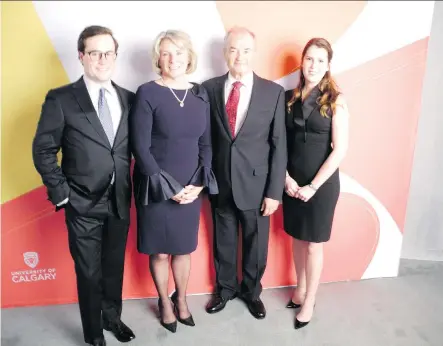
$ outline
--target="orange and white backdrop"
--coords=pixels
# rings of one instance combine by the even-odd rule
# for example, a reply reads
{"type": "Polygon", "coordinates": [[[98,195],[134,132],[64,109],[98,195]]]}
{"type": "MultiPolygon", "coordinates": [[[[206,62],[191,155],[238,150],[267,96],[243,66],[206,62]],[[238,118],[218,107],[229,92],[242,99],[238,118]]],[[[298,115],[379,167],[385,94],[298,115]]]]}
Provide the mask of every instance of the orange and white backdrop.
{"type": "MultiPolygon", "coordinates": [[[[113,80],[134,92],[138,85],[156,77],[150,66],[150,50],[154,38],[161,30],[177,28],[189,32],[198,53],[199,65],[192,78],[197,83],[226,71],[222,55],[222,42],[226,30],[233,25],[245,25],[257,34],[258,52],[255,71],[261,76],[275,81],[288,89],[295,87],[298,80],[301,50],[309,38],[321,36],[331,41],[335,52],[332,71],[345,95],[351,112],[349,153],[341,166],[341,192],[334,221],[331,241],[325,247],[325,265],[321,282],[397,276],[402,242],[413,155],[421,101],[421,94],[434,2],[347,1],[303,2],[266,1],[146,2],[64,2],[36,1],[32,2],[3,2],[1,15],[2,45],[1,213],[1,255],[2,307],[55,304],[77,302],[74,269],[69,252],[63,212],[56,213],[46,198],[46,192],[32,163],[31,146],[44,97],[48,90],[77,80],[83,71],[77,59],[76,42],[79,33],[86,25],[97,24],[111,27],[120,43],[117,71],[113,80]]],[[[291,240],[282,230],[282,216],[280,208],[271,221],[268,266],[262,281],[265,288],[296,284],[291,256],[291,240]]],[[[189,294],[210,292],[214,284],[214,270],[212,260],[212,224],[207,200],[201,214],[198,249],[192,254],[192,267],[189,288],[189,294]]],[[[124,288],[124,298],[154,297],[156,293],[148,268],[148,257],[136,251],[136,220],[133,208],[126,258],[124,288]]]]}

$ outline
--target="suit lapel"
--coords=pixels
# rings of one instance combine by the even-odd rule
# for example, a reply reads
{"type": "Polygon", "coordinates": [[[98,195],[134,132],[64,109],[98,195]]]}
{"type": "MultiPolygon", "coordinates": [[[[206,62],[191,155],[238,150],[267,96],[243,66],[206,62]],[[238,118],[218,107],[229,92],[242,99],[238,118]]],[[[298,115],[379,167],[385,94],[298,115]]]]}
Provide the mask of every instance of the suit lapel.
{"type": "Polygon", "coordinates": [[[224,89],[225,91],[225,82],[227,78],[228,74],[224,74],[226,75],[220,77],[215,84],[215,89],[214,89],[217,108],[219,116],[224,127],[228,135],[231,139],[232,140],[232,136],[229,125],[227,113],[226,113],[224,89]]]}
{"type": "Polygon", "coordinates": [[[113,147],[116,147],[127,135],[127,130],[125,134],[125,129],[127,129],[126,125],[128,120],[128,115],[129,111],[127,95],[125,92],[123,92],[121,88],[113,82],[112,83],[112,84],[116,90],[119,98],[122,112],[121,114],[121,118],[117,130],[114,141],[113,147]]]}
{"type": "Polygon", "coordinates": [[[260,100],[260,88],[261,84],[259,79],[255,73],[253,73],[253,85],[251,93],[250,101],[248,106],[244,121],[243,121],[242,125],[237,133],[236,139],[237,138],[242,134],[243,130],[247,124],[248,121],[251,121],[252,118],[251,113],[254,113],[255,109],[259,108],[260,100]]]}
{"type": "Polygon", "coordinates": [[[108,139],[96,112],[88,92],[84,81],[82,76],[73,86],[73,91],[78,102],[86,117],[101,139],[104,144],[108,147],[111,147],[108,139]]]}

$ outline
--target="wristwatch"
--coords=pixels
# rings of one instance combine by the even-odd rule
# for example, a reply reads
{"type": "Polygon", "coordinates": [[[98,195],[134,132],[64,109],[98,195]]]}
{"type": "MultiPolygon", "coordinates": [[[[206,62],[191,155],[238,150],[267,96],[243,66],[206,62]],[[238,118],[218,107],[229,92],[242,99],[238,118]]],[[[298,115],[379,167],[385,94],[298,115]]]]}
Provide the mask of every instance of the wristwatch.
{"type": "Polygon", "coordinates": [[[319,190],[317,189],[319,188],[316,188],[311,182],[308,186],[315,191],[319,190]]]}

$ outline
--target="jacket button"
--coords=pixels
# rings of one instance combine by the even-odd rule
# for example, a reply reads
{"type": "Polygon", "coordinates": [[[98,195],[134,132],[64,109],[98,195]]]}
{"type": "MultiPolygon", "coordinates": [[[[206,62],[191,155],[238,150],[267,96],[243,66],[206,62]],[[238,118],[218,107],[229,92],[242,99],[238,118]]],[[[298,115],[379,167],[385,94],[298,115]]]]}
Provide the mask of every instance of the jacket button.
{"type": "Polygon", "coordinates": [[[115,151],[113,150],[111,150],[111,155],[114,155],[115,153],[115,151]]]}

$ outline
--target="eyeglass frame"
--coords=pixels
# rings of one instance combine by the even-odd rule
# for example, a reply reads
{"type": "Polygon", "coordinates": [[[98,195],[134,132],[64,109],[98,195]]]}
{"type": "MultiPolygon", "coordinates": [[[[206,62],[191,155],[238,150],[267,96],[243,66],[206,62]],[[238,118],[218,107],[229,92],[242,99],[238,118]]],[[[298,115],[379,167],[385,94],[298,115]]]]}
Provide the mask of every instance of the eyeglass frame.
{"type": "Polygon", "coordinates": [[[92,61],[100,61],[104,55],[105,59],[105,60],[110,61],[115,60],[117,57],[117,53],[112,51],[103,52],[96,50],[91,50],[93,51],[86,52],[86,50],[84,54],[88,54],[88,55],[92,61]],[[95,59],[92,55],[91,57],[91,53],[98,53],[97,59],[96,57],[95,59]],[[109,58],[108,59],[108,54],[112,54],[113,55],[109,58]]]}

